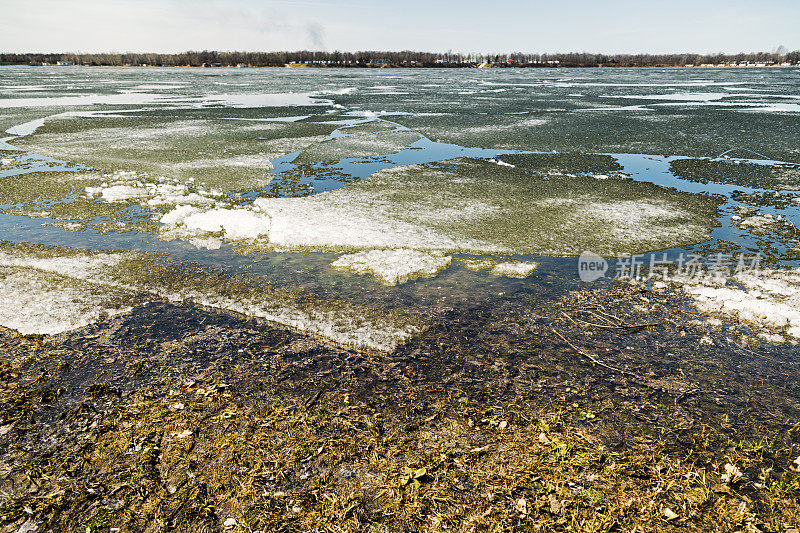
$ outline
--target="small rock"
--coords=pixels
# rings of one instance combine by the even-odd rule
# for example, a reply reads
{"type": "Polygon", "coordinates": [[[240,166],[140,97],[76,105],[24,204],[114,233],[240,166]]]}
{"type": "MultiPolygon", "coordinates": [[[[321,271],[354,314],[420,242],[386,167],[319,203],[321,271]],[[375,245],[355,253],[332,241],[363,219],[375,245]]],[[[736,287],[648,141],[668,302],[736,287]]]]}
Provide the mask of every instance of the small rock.
{"type": "Polygon", "coordinates": [[[500,422],[498,426],[499,430],[504,431],[508,426],[508,422],[504,420],[500,422]]]}
{"type": "Polygon", "coordinates": [[[552,442],[547,436],[545,433],[540,433],[540,434],[538,438],[538,442],[542,444],[543,445],[548,446],[552,444],[552,442]]]}
{"type": "Polygon", "coordinates": [[[182,410],[186,407],[185,406],[183,403],[179,402],[176,403],[171,405],[170,408],[173,410],[182,410]]]}
{"type": "Polygon", "coordinates": [[[233,518],[229,518],[224,521],[223,525],[226,530],[229,530],[234,528],[238,526],[236,519],[233,518]]]}
{"type": "Polygon", "coordinates": [[[663,513],[666,519],[668,520],[672,520],[677,519],[679,515],[677,514],[669,508],[665,508],[663,513]]]}

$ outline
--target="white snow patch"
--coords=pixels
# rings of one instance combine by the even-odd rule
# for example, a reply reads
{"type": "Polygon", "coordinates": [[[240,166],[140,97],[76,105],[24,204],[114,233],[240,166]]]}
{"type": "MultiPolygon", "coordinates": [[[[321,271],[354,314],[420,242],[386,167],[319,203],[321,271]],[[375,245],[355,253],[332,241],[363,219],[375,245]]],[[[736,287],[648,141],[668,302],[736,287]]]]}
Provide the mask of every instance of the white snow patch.
{"type": "Polygon", "coordinates": [[[178,205],[176,208],[165,214],[160,219],[160,223],[168,225],[177,225],[183,222],[189,216],[203,212],[199,209],[190,205],[178,205]]]}
{"type": "Polygon", "coordinates": [[[102,314],[111,315],[127,312],[129,307],[104,304],[102,287],[99,294],[95,287],[82,284],[59,286],[57,276],[40,272],[2,272],[7,269],[0,268],[0,325],[16,330],[23,334],[55,334],[83,327],[96,321],[102,314]]]}
{"type": "MultiPolygon", "coordinates": [[[[105,188],[101,188],[100,193],[103,199],[109,203],[120,202],[135,198],[144,197],[148,195],[148,189],[143,187],[136,187],[128,185],[116,185],[105,188]]],[[[87,188],[87,193],[90,189],[94,190],[98,188],[87,188]]]]}
{"type": "Polygon", "coordinates": [[[375,206],[376,199],[370,195],[353,191],[348,197],[340,196],[340,202],[331,201],[332,195],[318,195],[302,198],[262,198],[255,201],[253,206],[272,220],[268,231],[269,241],[274,246],[287,249],[308,248],[323,250],[334,248],[368,249],[409,248],[432,250],[450,250],[473,245],[469,242],[458,242],[440,233],[417,224],[405,222],[382,214],[375,206]]]}
{"type": "Polygon", "coordinates": [[[87,255],[44,257],[14,255],[4,252],[0,252],[0,267],[14,267],[31,268],[84,280],[90,279],[97,274],[117,265],[122,259],[122,254],[106,253],[87,255]]]}
{"type": "Polygon", "coordinates": [[[271,170],[274,168],[272,160],[284,155],[283,152],[277,151],[276,152],[253,154],[245,154],[234,156],[209,159],[197,159],[181,163],[175,164],[175,168],[181,168],[191,169],[213,167],[256,167],[265,170],[271,170]]]}
{"type": "Polygon", "coordinates": [[[758,213],[748,217],[743,217],[733,218],[737,216],[735,215],[731,217],[737,224],[740,227],[745,228],[749,228],[761,231],[765,231],[776,227],[780,221],[773,215],[768,213],[767,213],[758,213]]]}
{"type": "Polygon", "coordinates": [[[220,249],[222,245],[222,240],[217,238],[193,238],[189,240],[192,245],[199,249],[216,250],[220,249]]]}

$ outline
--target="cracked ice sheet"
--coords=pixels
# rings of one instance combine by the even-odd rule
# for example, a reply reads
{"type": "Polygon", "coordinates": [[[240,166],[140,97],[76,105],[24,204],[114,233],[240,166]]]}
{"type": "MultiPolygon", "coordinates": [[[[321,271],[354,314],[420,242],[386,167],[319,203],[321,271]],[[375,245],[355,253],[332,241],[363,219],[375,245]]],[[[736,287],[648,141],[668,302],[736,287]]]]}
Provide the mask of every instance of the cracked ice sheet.
{"type": "Polygon", "coordinates": [[[237,191],[263,187],[271,180],[272,160],[323,141],[335,127],[328,125],[297,123],[263,123],[263,128],[254,130],[253,121],[236,121],[218,118],[193,118],[176,110],[177,117],[95,117],[90,119],[71,117],[53,117],[30,135],[13,141],[16,146],[41,154],[84,164],[109,171],[118,170],[131,170],[186,179],[193,178],[210,186],[229,191],[237,191]]]}
{"type": "Polygon", "coordinates": [[[539,266],[538,262],[513,260],[505,261],[489,258],[481,258],[477,259],[460,259],[465,268],[475,271],[487,271],[495,275],[516,278],[524,278],[530,276],[539,266]]]}
{"type": "MultiPolygon", "coordinates": [[[[176,204],[188,204],[212,206],[223,193],[197,185],[190,180],[186,183],[174,178],[156,177],[130,171],[117,171],[104,174],[92,171],[79,172],[40,172],[11,177],[0,181],[0,203],[13,206],[5,212],[30,216],[48,216],[57,220],[76,220],[88,223],[93,217],[102,216],[111,221],[131,222],[137,215],[129,215],[122,206],[140,205],[144,210],[157,212],[169,210],[176,204]]],[[[145,231],[155,231],[153,223],[143,223],[136,226],[145,231]]]]}
{"type": "Polygon", "coordinates": [[[716,214],[716,200],[666,190],[650,184],[619,180],[595,180],[591,176],[555,177],[545,180],[516,169],[478,160],[458,159],[431,166],[415,165],[384,170],[345,188],[305,198],[262,198],[254,202],[253,209],[264,216],[262,232],[264,243],[278,249],[298,250],[362,250],[378,248],[405,248],[428,251],[503,254],[577,255],[588,248],[602,254],[634,253],[701,242],[707,239],[716,214]]]}
{"type": "MultiPolygon", "coordinates": [[[[334,265],[371,273],[390,283],[426,270],[430,254],[454,252],[503,255],[528,254],[561,256],[577,255],[587,249],[608,256],[681,246],[706,240],[715,220],[717,201],[627,180],[617,179],[596,180],[591,176],[552,176],[547,180],[515,168],[478,160],[460,159],[429,166],[415,165],[384,170],[342,189],[302,198],[260,198],[247,208],[219,209],[180,206],[163,216],[162,238],[222,236],[229,240],[247,240],[252,249],[295,251],[378,251],[357,256],[357,261],[344,258],[334,265]],[[402,253],[402,273],[383,267],[390,253],[402,253]]],[[[493,265],[496,275],[529,276],[535,266],[515,264],[493,265]]]]}
{"type": "Polygon", "coordinates": [[[130,311],[134,295],[124,291],[115,290],[108,287],[74,280],[55,274],[26,269],[11,269],[0,266],[0,325],[16,330],[23,334],[56,334],[86,326],[94,322],[103,315],[110,316],[130,311]]]}
{"type": "Polygon", "coordinates": [[[183,275],[174,265],[161,265],[147,255],[132,252],[88,254],[64,249],[27,250],[23,247],[5,246],[6,251],[0,251],[0,325],[26,333],[53,334],[76,329],[94,322],[104,314],[112,315],[127,312],[135,305],[159,298],[175,302],[193,301],[203,305],[265,319],[292,327],[298,330],[326,337],[340,343],[388,351],[422,331],[425,326],[412,318],[376,308],[352,305],[338,300],[318,298],[309,299],[299,292],[288,289],[276,289],[268,284],[254,290],[253,280],[244,275],[220,281],[212,275],[204,278],[183,275]],[[19,311],[20,302],[25,308],[19,311]]]}

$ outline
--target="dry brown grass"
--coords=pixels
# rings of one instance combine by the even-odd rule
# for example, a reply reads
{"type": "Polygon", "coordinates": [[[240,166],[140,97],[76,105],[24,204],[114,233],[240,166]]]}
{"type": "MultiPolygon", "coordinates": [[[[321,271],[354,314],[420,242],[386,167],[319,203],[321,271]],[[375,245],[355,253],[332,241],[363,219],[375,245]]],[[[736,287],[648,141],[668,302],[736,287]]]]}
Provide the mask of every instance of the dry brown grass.
{"type": "Polygon", "coordinates": [[[54,454],[15,469],[12,475],[37,487],[24,496],[5,500],[0,514],[5,525],[31,517],[52,531],[108,531],[111,526],[124,531],[217,531],[236,520],[236,531],[782,531],[800,522],[800,479],[795,471],[777,474],[766,466],[777,458],[786,465],[790,460],[775,442],[738,443],[717,452],[713,464],[700,468],[692,458],[666,454],[664,441],[643,437],[629,443],[626,450],[612,452],[594,434],[593,427],[605,424],[603,418],[576,404],[533,413],[516,405],[489,405],[464,398],[459,412],[421,411],[413,401],[396,414],[382,413],[366,403],[352,403],[345,392],[322,395],[312,406],[309,399],[245,399],[221,386],[183,390],[173,396],[155,398],[144,390],[102,414],[93,404],[104,401],[100,385],[64,423],[85,430],[70,454],[54,454]],[[724,478],[726,464],[734,465],[742,475],[724,478]]]}

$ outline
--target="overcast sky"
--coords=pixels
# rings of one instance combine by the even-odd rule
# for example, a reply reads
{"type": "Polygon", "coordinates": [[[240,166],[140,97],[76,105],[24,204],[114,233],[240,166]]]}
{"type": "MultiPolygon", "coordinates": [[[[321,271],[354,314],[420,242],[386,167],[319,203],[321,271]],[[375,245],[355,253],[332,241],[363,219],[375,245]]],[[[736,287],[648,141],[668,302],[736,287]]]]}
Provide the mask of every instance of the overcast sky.
{"type": "Polygon", "coordinates": [[[110,52],[139,51],[174,52],[206,49],[260,51],[309,49],[322,50],[407,50],[479,52],[552,52],[585,51],[608,53],[714,52],[771,51],[782,44],[791,50],[800,48],[800,0],[694,0],[656,1],[638,0],[580,0],[559,2],[531,0],[474,1],[432,0],[302,0],[0,0],[0,52],[110,52]]]}

